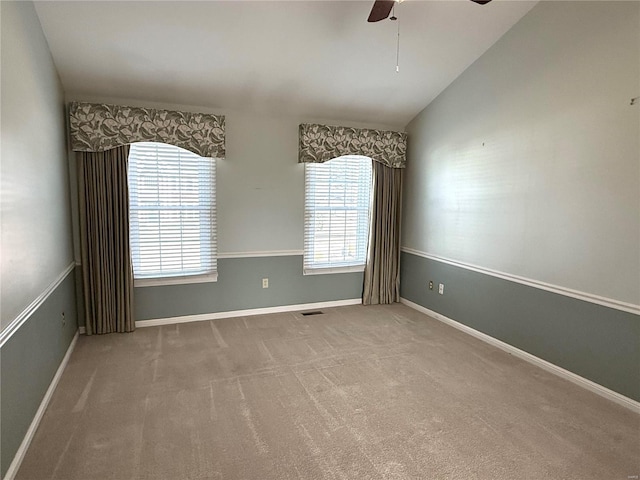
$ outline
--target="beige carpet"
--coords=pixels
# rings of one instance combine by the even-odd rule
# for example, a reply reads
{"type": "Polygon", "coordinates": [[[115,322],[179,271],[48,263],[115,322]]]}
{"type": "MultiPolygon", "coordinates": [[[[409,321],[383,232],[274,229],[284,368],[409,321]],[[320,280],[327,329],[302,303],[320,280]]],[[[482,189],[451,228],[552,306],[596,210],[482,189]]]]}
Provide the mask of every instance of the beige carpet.
{"type": "Polygon", "coordinates": [[[260,480],[279,479],[627,479],[640,473],[640,419],[634,413],[402,305],[327,309],[324,315],[304,317],[298,312],[138,329],[134,334],[81,337],[17,477],[21,479],[253,479],[260,480]]]}

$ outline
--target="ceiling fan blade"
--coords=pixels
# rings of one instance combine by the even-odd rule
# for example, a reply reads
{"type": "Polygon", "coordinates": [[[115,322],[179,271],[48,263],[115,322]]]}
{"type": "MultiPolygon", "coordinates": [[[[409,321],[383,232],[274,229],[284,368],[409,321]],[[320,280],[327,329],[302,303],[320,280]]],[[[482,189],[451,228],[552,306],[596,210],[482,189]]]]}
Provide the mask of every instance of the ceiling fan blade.
{"type": "Polygon", "coordinates": [[[492,0],[470,0],[473,1],[475,3],[482,5],[484,5],[490,2],[492,0]]]}
{"type": "MultiPolygon", "coordinates": [[[[394,0],[376,0],[373,5],[372,9],[368,18],[368,22],[377,22],[386,19],[390,14],[395,2],[394,0]]],[[[486,1],[482,0],[480,1],[486,1]]]]}

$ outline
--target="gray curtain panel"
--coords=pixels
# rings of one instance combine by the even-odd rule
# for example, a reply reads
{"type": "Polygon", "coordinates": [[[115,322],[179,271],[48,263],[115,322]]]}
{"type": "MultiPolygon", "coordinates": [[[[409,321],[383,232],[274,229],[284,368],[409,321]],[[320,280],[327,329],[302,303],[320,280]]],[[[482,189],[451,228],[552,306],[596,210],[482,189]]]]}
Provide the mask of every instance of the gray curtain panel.
{"type": "Polygon", "coordinates": [[[372,204],[367,256],[367,260],[364,273],[363,300],[363,305],[378,304],[386,304],[398,302],[400,297],[399,288],[400,232],[401,212],[402,178],[403,170],[399,168],[391,168],[380,163],[373,161],[373,167],[372,204]]]}
{"type": "Polygon", "coordinates": [[[127,175],[129,145],[101,152],[77,152],[82,265],[86,331],[87,335],[117,332],[132,332],[135,328],[132,309],[133,273],[130,255],[129,234],[129,205],[127,175]]]}

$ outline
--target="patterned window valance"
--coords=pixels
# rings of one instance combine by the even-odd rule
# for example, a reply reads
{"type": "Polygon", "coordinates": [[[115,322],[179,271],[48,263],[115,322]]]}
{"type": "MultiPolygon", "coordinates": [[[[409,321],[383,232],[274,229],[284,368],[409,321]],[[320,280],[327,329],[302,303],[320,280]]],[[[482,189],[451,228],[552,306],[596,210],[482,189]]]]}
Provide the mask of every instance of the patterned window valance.
{"type": "Polygon", "coordinates": [[[186,149],[204,157],[225,158],[225,116],[200,113],[184,112],[125,106],[74,102],[70,106],[70,122],[71,142],[73,151],[98,152],[137,142],[148,141],[166,143],[186,149]]]}
{"type": "Polygon", "coordinates": [[[406,162],[407,133],[388,131],[313,124],[301,124],[299,128],[299,163],[321,163],[345,155],[364,155],[391,168],[405,168],[406,162]]]}

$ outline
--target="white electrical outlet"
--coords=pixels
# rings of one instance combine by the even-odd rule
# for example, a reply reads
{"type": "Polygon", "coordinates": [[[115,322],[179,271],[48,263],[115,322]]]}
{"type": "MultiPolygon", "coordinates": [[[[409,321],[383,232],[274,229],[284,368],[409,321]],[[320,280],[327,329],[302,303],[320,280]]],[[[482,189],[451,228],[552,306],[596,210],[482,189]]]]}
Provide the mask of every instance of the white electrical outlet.
{"type": "Polygon", "coordinates": [[[443,293],[444,295],[444,284],[441,283],[439,284],[438,293],[442,295],[443,293]]]}
{"type": "Polygon", "coordinates": [[[267,278],[263,278],[262,281],[262,288],[269,288],[269,279],[267,278]]]}

